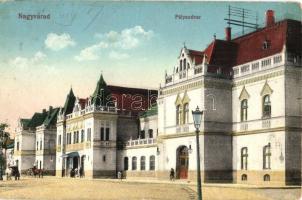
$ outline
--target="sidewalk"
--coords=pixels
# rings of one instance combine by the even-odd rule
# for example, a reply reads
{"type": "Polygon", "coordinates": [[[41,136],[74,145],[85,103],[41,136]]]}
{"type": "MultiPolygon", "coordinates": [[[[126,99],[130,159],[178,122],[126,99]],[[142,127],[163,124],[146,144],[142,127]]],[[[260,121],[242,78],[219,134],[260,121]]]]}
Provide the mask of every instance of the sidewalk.
{"type": "MultiPolygon", "coordinates": [[[[143,178],[138,178],[130,177],[132,178],[121,179],[123,180],[118,179],[102,178],[94,178],[96,179],[88,178],[76,178],[74,179],[81,180],[90,180],[94,181],[113,182],[120,182],[131,183],[150,184],[171,184],[186,185],[191,187],[189,188],[194,188],[194,186],[197,187],[197,183],[184,180],[177,180],[173,181],[160,179],[150,178],[149,179],[143,178]]],[[[236,188],[257,189],[302,189],[302,187],[301,186],[297,186],[275,185],[253,185],[247,184],[225,183],[202,183],[202,187],[211,187],[232,188],[236,188]]],[[[74,178],[66,177],[60,178],[53,176],[44,176],[44,179],[72,179],[74,178]]],[[[30,179],[34,177],[32,177],[22,176],[21,179],[30,179]]]]}

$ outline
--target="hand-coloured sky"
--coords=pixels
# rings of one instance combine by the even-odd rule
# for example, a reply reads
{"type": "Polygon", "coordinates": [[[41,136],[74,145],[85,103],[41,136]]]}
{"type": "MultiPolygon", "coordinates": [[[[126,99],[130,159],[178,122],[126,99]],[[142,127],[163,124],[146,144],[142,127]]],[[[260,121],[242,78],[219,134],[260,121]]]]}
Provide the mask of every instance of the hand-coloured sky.
{"type": "Polygon", "coordinates": [[[57,106],[62,106],[71,84],[76,95],[80,97],[86,97],[92,94],[101,70],[108,84],[137,87],[157,88],[163,79],[165,70],[171,71],[175,63],[180,49],[184,42],[188,48],[202,50],[211,42],[214,33],[219,38],[224,38],[225,18],[227,14],[228,5],[249,9],[259,13],[259,24],[264,23],[264,14],[266,10],[273,9],[277,18],[287,17],[300,20],[301,12],[300,6],[295,3],[266,3],[194,2],[111,2],[89,1],[1,1],[0,2],[0,77],[1,81],[0,90],[0,122],[6,121],[15,128],[18,117],[28,118],[50,105],[57,106]],[[25,20],[20,16],[37,14],[50,15],[50,19],[39,19],[25,20]],[[199,20],[180,20],[175,18],[176,14],[201,16],[199,20]]]}

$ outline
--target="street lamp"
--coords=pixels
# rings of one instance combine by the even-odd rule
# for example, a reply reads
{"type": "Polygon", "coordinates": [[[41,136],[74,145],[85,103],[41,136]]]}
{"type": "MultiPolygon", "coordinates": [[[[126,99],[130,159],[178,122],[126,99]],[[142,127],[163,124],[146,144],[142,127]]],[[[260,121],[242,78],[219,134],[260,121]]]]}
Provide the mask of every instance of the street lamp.
{"type": "Polygon", "coordinates": [[[196,109],[196,110],[192,112],[194,123],[194,124],[196,131],[196,143],[197,161],[197,186],[198,196],[198,200],[202,200],[201,180],[200,167],[200,156],[199,139],[199,135],[200,131],[199,129],[201,124],[201,120],[203,112],[204,111],[200,111],[198,105],[196,109]]]}

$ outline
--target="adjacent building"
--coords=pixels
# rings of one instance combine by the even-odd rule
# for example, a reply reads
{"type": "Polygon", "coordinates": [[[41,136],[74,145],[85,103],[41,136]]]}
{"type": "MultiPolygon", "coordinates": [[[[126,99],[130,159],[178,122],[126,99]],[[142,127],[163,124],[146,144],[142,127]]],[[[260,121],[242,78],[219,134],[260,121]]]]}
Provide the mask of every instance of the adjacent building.
{"type": "Polygon", "coordinates": [[[20,173],[26,173],[28,169],[32,168],[34,166],[45,171],[46,174],[55,174],[55,158],[56,154],[55,150],[56,146],[56,124],[57,116],[59,109],[50,106],[48,112],[45,108],[41,113],[35,113],[31,119],[19,119],[18,126],[16,132],[14,148],[14,163],[19,169],[20,173]]]}

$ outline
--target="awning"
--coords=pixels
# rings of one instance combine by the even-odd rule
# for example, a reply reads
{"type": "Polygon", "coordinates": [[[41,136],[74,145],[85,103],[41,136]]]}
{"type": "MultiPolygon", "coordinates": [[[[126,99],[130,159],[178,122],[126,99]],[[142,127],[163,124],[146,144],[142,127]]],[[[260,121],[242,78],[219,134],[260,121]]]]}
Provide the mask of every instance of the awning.
{"type": "Polygon", "coordinates": [[[77,152],[70,152],[70,153],[62,155],[63,158],[70,157],[79,157],[79,153],[77,152]]]}

